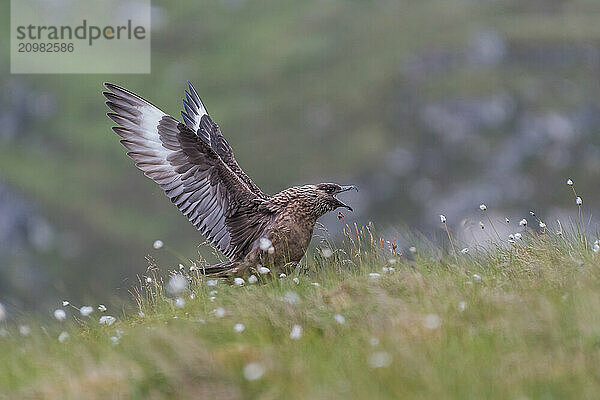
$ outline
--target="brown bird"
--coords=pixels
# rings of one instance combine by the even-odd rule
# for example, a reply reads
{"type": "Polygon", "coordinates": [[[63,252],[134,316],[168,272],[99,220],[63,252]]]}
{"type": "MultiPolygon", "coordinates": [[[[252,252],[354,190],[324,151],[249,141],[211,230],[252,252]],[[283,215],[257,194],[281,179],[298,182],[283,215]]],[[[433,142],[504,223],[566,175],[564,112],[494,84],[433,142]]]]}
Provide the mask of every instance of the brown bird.
{"type": "Polygon", "coordinates": [[[298,263],[304,255],[309,245],[317,219],[326,213],[341,207],[353,210],[335,196],[356,187],[352,185],[343,186],[333,183],[325,183],[292,187],[272,196],[264,193],[243,171],[236,161],[232,149],[216,124],[212,121],[192,84],[188,82],[189,90],[185,90],[183,124],[139,96],[118,86],[108,83],[104,85],[109,91],[103,93],[108,100],[106,104],[113,111],[106,114],[120,126],[111,128],[122,138],[121,143],[129,150],[127,154],[135,161],[135,165],[160,186],[171,200],[199,231],[230,260],[205,267],[206,274],[225,275],[248,275],[263,265],[278,273],[298,263]]]}

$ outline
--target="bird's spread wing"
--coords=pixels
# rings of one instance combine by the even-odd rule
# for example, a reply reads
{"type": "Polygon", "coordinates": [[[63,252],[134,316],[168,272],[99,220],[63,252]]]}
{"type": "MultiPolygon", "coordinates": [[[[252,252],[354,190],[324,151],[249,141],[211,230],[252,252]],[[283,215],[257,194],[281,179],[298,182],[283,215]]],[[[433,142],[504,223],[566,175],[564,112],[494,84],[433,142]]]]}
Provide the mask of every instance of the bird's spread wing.
{"type": "Polygon", "coordinates": [[[241,259],[255,240],[261,237],[270,219],[270,214],[261,205],[264,201],[251,191],[247,184],[227,166],[216,152],[197,133],[133,93],[112,84],[104,84],[111,92],[104,92],[108,106],[113,112],[107,115],[120,126],[112,128],[122,138],[121,143],[129,150],[128,154],[145,174],[159,184],[169,198],[203,235],[230,259],[241,259]]]}
{"type": "Polygon", "coordinates": [[[251,191],[261,198],[266,198],[268,197],[243,171],[235,159],[233,150],[221,132],[219,126],[213,122],[193,85],[188,81],[188,90],[185,90],[184,109],[181,113],[186,126],[194,132],[218,154],[223,161],[248,187],[251,191]]]}

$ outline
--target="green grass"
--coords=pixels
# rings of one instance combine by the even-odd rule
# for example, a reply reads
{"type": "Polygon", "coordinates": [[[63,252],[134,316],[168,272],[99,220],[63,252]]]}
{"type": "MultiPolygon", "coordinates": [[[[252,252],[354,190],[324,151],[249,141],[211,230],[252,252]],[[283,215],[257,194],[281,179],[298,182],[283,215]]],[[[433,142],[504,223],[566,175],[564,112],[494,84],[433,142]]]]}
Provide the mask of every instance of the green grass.
{"type": "Polygon", "coordinates": [[[112,327],[98,324],[99,311],[84,319],[75,309],[66,322],[23,321],[6,327],[9,335],[0,338],[0,398],[100,398],[218,398],[303,399],[336,398],[535,399],[596,398],[600,384],[600,260],[576,235],[523,232],[523,239],[454,256],[433,245],[421,242],[414,253],[392,255],[387,245],[371,234],[371,227],[349,235],[329,259],[316,250],[308,258],[302,272],[237,288],[222,281],[212,288],[195,272],[190,273],[190,288],[181,294],[186,306],[178,309],[163,288],[168,272],[153,265],[132,292],[139,308],[121,312],[109,309],[105,314],[116,315],[117,321],[112,327]],[[247,380],[243,368],[255,362],[265,373],[257,380],[247,380]],[[26,338],[18,334],[18,325],[26,322],[33,330],[26,338]],[[289,338],[294,324],[302,326],[303,336],[296,340],[289,338]],[[63,344],[56,339],[63,329],[71,335],[63,344]],[[285,300],[293,292],[298,296],[295,305],[285,300]],[[237,322],[246,325],[242,333],[233,331],[237,322]],[[220,318],[212,311],[222,307],[226,314],[220,318]],[[336,313],[346,318],[343,324],[335,320],[336,313]],[[382,272],[383,266],[394,267],[394,271],[382,272]]]}

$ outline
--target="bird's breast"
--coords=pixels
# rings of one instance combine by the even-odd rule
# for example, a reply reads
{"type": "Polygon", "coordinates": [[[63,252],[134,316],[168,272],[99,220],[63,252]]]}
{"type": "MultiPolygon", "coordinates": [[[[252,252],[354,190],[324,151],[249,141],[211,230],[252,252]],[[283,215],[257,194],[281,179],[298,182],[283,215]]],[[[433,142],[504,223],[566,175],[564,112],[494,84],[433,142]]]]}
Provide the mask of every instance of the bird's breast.
{"type": "MultiPolygon", "coordinates": [[[[290,261],[299,261],[304,255],[309,245],[313,232],[314,224],[311,225],[292,220],[287,221],[283,221],[275,226],[273,241],[279,246],[282,251],[286,252],[290,259],[290,261]]],[[[278,250],[276,246],[276,251],[278,250]]]]}

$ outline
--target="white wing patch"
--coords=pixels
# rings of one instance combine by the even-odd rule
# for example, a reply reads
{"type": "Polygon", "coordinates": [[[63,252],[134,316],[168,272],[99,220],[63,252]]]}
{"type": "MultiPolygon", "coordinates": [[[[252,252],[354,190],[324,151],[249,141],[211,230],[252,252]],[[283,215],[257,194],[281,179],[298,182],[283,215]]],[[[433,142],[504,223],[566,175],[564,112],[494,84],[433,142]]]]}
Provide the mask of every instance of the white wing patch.
{"type": "Polygon", "coordinates": [[[160,142],[157,128],[160,121],[163,117],[167,115],[160,110],[155,107],[151,106],[142,106],[136,107],[140,113],[140,128],[146,131],[154,137],[160,142]]]}
{"type": "MultiPolygon", "coordinates": [[[[184,107],[185,110],[181,112],[182,117],[187,127],[191,129],[194,132],[199,133],[198,130],[200,126],[200,122],[203,115],[207,114],[206,109],[193,85],[188,80],[188,88],[185,92],[186,97],[183,101],[184,107]]],[[[210,138],[200,134],[200,136],[206,143],[210,145],[210,138]]]]}

